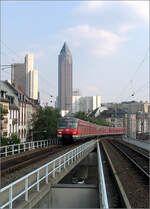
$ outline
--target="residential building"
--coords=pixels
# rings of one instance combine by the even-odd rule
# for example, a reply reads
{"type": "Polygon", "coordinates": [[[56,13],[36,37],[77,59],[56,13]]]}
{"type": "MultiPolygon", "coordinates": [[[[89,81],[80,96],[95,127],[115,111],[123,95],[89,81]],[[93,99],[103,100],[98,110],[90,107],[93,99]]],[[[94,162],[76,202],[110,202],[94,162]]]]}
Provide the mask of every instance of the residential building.
{"type": "Polygon", "coordinates": [[[72,56],[70,51],[68,47],[66,42],[65,42],[60,52],[58,60],[58,107],[60,111],[64,110],[67,111],[67,109],[70,113],[72,110],[72,56]]]}
{"type": "Polygon", "coordinates": [[[129,102],[115,103],[105,103],[104,106],[106,106],[110,108],[118,108],[123,110],[127,112],[128,113],[135,114],[140,111],[143,112],[147,113],[148,112],[148,108],[150,105],[149,103],[145,102],[146,103],[142,102],[130,101],[129,102]]]}
{"type": "Polygon", "coordinates": [[[7,123],[5,122],[6,123],[2,130],[2,136],[9,137],[12,133],[16,133],[20,138],[22,143],[23,142],[26,141],[28,131],[30,130],[28,129],[32,129],[31,124],[31,120],[32,114],[37,110],[35,109],[39,106],[34,102],[36,101],[32,100],[23,93],[23,91],[12,85],[7,81],[0,81],[1,89],[1,96],[0,103],[6,110],[6,105],[8,112],[6,116],[5,116],[7,123]]]}
{"type": "Polygon", "coordinates": [[[9,105],[9,101],[7,97],[6,98],[6,94],[7,92],[3,90],[0,90],[0,102],[1,110],[0,115],[1,113],[0,122],[0,126],[1,124],[0,131],[0,135],[3,136],[7,137],[8,135],[8,120],[9,116],[8,118],[9,105]]]}
{"type": "Polygon", "coordinates": [[[149,133],[150,130],[149,123],[148,113],[146,113],[138,112],[136,115],[136,122],[137,120],[136,125],[136,130],[137,134],[144,133],[149,133]]]}
{"type": "Polygon", "coordinates": [[[100,117],[104,118],[106,122],[108,122],[111,126],[116,127],[123,127],[124,125],[124,119],[126,112],[120,109],[110,108],[107,109],[109,110],[105,110],[99,114],[101,115],[97,116],[100,117]]]}

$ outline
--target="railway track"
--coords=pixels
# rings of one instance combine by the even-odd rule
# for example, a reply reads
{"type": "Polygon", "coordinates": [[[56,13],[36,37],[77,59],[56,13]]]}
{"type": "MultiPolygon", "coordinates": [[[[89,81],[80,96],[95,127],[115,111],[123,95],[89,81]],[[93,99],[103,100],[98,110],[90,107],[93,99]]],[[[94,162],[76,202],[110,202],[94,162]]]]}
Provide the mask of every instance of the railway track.
{"type": "Polygon", "coordinates": [[[150,178],[149,167],[149,162],[150,158],[144,154],[127,146],[127,145],[122,144],[117,141],[111,141],[111,144],[114,146],[125,156],[142,172],[146,177],[150,178]]]}
{"type": "Polygon", "coordinates": [[[149,208],[149,174],[148,170],[149,166],[149,158],[146,156],[122,144],[115,140],[111,141],[101,141],[101,148],[104,153],[104,160],[103,164],[104,168],[104,172],[106,170],[105,180],[108,193],[109,206],[115,208],[117,207],[122,208],[149,208]]]}
{"type": "Polygon", "coordinates": [[[0,163],[1,167],[1,176],[3,176],[8,173],[10,173],[17,170],[25,167],[44,158],[57,152],[61,149],[62,149],[62,145],[55,145],[42,149],[33,152],[27,153],[23,155],[19,155],[9,159],[6,159],[0,163]]]}
{"type": "Polygon", "coordinates": [[[83,143],[84,142],[78,142],[72,145],[67,146],[59,145],[52,145],[48,147],[32,151],[24,153],[21,156],[20,154],[16,155],[11,158],[3,160],[0,162],[1,170],[1,176],[3,177],[7,174],[13,173],[14,172],[18,170],[23,168],[23,169],[28,166],[37,163],[35,162],[40,162],[40,161],[60,152],[63,151],[71,149],[83,143]]]}

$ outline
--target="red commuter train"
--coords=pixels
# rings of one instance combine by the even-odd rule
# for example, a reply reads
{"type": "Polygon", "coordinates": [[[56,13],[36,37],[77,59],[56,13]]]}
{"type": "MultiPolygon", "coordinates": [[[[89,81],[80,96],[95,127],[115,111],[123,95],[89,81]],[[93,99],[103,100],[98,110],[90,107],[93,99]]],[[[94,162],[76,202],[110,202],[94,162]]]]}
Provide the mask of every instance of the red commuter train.
{"type": "Polygon", "coordinates": [[[98,136],[109,135],[120,135],[124,134],[124,130],[123,128],[119,128],[104,126],[97,125],[89,122],[88,121],[84,121],[73,117],[62,117],[64,118],[59,118],[57,134],[57,136],[63,143],[64,144],[72,143],[86,138],[94,138],[98,136]]]}

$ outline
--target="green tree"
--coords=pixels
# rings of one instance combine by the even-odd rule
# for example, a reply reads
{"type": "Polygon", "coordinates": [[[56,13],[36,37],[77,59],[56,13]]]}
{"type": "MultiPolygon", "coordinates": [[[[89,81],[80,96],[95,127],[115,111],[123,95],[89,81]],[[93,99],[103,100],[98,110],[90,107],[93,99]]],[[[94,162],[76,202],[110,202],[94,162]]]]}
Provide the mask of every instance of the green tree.
{"type": "Polygon", "coordinates": [[[30,138],[33,138],[33,140],[42,140],[50,138],[56,137],[57,131],[58,118],[60,117],[59,111],[58,110],[53,108],[54,107],[46,106],[45,107],[41,107],[32,115],[32,119],[31,123],[33,128],[30,131],[30,138]]]}
{"type": "Polygon", "coordinates": [[[20,139],[17,135],[16,133],[13,133],[9,136],[11,137],[6,138],[8,137],[2,137],[1,140],[1,146],[3,146],[15,144],[19,144],[20,143],[20,139]]]}
{"type": "Polygon", "coordinates": [[[76,113],[75,112],[74,117],[82,120],[88,120],[87,114],[84,112],[80,112],[82,111],[76,113]]]}
{"type": "Polygon", "coordinates": [[[82,120],[88,121],[92,123],[94,123],[98,125],[107,126],[109,126],[109,123],[104,120],[104,118],[100,117],[101,118],[96,118],[96,119],[89,116],[86,116],[88,115],[84,112],[78,112],[76,113],[75,113],[74,117],[77,118],[78,118],[82,120]]]}

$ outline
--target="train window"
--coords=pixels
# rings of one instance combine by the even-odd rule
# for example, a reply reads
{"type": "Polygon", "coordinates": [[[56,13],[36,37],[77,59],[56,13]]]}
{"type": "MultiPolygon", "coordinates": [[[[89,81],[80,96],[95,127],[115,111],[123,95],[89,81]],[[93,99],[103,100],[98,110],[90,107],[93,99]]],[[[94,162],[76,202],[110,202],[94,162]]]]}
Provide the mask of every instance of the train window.
{"type": "Polygon", "coordinates": [[[59,128],[63,128],[72,129],[76,129],[78,124],[76,123],[78,122],[71,121],[67,120],[69,121],[61,120],[59,122],[59,128]]]}
{"type": "Polygon", "coordinates": [[[66,126],[66,122],[64,121],[59,121],[59,128],[65,128],[66,126]]]}
{"type": "Polygon", "coordinates": [[[77,127],[77,123],[75,122],[71,122],[73,121],[67,123],[67,128],[76,129],[77,127]]]}

